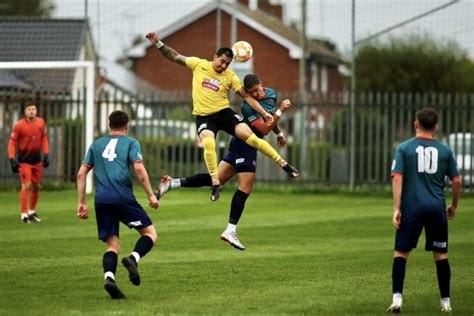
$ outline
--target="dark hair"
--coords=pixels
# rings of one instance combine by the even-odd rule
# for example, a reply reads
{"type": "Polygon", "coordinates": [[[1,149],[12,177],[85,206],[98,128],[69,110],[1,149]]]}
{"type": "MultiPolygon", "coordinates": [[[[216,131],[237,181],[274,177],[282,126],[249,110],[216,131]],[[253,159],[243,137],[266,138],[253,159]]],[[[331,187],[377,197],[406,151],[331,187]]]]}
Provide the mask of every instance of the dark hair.
{"type": "Polygon", "coordinates": [[[28,100],[24,102],[23,103],[21,107],[22,108],[22,112],[24,112],[25,111],[27,107],[34,106],[35,106],[37,110],[38,108],[38,107],[34,101],[32,100],[28,100]]]}
{"type": "Polygon", "coordinates": [[[231,58],[231,60],[234,56],[232,49],[231,49],[227,47],[222,47],[218,49],[216,53],[216,56],[220,57],[220,56],[224,55],[231,58]]]}
{"type": "Polygon", "coordinates": [[[121,129],[125,128],[129,121],[129,117],[127,113],[123,111],[117,110],[112,112],[109,116],[109,125],[112,130],[121,129]]]}
{"type": "Polygon", "coordinates": [[[259,78],[256,74],[247,74],[244,78],[244,85],[246,89],[249,89],[256,85],[260,84],[261,82],[259,78]]]}
{"type": "Polygon", "coordinates": [[[433,109],[429,107],[425,107],[416,112],[416,119],[417,119],[419,123],[421,128],[425,130],[430,131],[434,129],[437,123],[438,119],[438,113],[433,109]]]}

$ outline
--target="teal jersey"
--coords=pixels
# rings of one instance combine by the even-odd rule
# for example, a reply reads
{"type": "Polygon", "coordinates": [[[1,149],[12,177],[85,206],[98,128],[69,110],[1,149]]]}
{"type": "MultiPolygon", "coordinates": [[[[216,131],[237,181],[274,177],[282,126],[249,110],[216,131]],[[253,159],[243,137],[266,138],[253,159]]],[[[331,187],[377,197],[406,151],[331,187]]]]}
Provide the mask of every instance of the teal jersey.
{"type": "Polygon", "coordinates": [[[143,159],[139,142],[131,137],[125,136],[110,136],[110,135],[99,139],[92,144],[88,150],[85,158],[83,164],[87,165],[94,169],[94,175],[96,186],[96,203],[105,203],[129,198],[133,198],[133,192],[129,169],[132,164],[143,159]]]}
{"type": "Polygon", "coordinates": [[[438,207],[445,204],[445,196],[444,192],[445,184],[445,176],[452,178],[459,175],[456,162],[452,151],[449,147],[434,139],[420,138],[414,138],[400,144],[397,148],[394,157],[391,170],[392,174],[403,174],[403,180],[401,202],[401,207],[402,211],[413,209],[428,209],[438,207]]]}
{"type": "MultiPolygon", "coordinates": [[[[270,88],[264,88],[266,93],[264,99],[258,100],[259,104],[263,107],[265,111],[273,115],[276,111],[278,109],[277,104],[277,96],[276,91],[270,88]]],[[[251,127],[251,123],[257,120],[262,117],[262,116],[245,102],[245,101],[241,101],[241,112],[243,116],[245,122],[251,127]]]]}

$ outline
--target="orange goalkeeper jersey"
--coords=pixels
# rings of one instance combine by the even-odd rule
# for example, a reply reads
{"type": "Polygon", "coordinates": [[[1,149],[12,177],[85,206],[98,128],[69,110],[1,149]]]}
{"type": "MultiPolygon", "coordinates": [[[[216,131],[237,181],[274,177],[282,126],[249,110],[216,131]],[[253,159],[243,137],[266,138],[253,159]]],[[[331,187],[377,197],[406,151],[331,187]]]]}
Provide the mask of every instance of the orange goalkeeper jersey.
{"type": "Polygon", "coordinates": [[[16,155],[16,147],[18,147],[18,163],[24,163],[35,164],[41,161],[41,149],[44,155],[47,155],[49,151],[48,141],[46,131],[46,125],[43,119],[37,116],[31,123],[25,118],[18,121],[15,125],[9,141],[8,151],[9,159],[14,159],[16,155]]]}

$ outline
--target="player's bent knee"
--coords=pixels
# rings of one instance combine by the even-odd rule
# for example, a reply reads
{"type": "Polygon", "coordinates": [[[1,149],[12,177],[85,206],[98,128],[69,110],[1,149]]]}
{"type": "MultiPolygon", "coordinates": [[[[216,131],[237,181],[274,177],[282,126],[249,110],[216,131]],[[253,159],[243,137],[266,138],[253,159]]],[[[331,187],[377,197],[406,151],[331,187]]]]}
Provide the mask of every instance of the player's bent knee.
{"type": "Polygon", "coordinates": [[[239,186],[239,190],[247,194],[248,195],[250,195],[252,193],[253,187],[254,186],[250,185],[248,186],[239,186]]]}
{"type": "Polygon", "coordinates": [[[151,226],[148,226],[141,230],[140,231],[140,235],[143,236],[148,236],[152,241],[155,246],[157,243],[157,233],[155,228],[152,224],[151,226]]]}
{"type": "Polygon", "coordinates": [[[31,191],[32,187],[31,183],[25,183],[23,184],[22,185],[22,189],[27,191],[31,191]]]}
{"type": "Polygon", "coordinates": [[[234,132],[237,137],[238,138],[245,141],[253,134],[252,130],[249,128],[247,124],[243,123],[240,123],[235,126],[235,130],[234,132]]]}
{"type": "Polygon", "coordinates": [[[215,150],[215,145],[216,147],[215,140],[213,137],[206,137],[202,139],[202,144],[205,150],[211,150],[209,151],[215,150]]]}

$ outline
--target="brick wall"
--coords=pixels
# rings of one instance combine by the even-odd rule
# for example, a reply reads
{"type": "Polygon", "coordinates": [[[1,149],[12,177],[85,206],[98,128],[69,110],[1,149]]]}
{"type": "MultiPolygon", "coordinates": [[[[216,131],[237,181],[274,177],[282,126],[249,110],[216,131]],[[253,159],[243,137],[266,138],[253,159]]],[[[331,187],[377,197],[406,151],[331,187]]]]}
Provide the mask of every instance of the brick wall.
{"type": "MultiPolygon", "coordinates": [[[[297,91],[299,86],[298,79],[298,60],[290,58],[288,49],[253,29],[238,21],[238,40],[245,40],[252,44],[254,51],[253,64],[255,73],[259,75],[265,85],[281,91],[297,91]]],[[[146,55],[135,62],[135,70],[138,75],[163,90],[190,90],[192,74],[190,70],[167,60],[155,47],[151,47],[146,50],[146,55]]],[[[216,24],[216,15],[214,11],[164,39],[163,42],[185,56],[195,56],[211,60],[216,50],[215,42],[216,38],[215,30],[216,24]]],[[[230,29],[231,17],[226,13],[222,11],[222,46],[230,46],[230,29]]],[[[329,90],[340,86],[340,79],[335,70],[329,68],[329,90]]]]}

